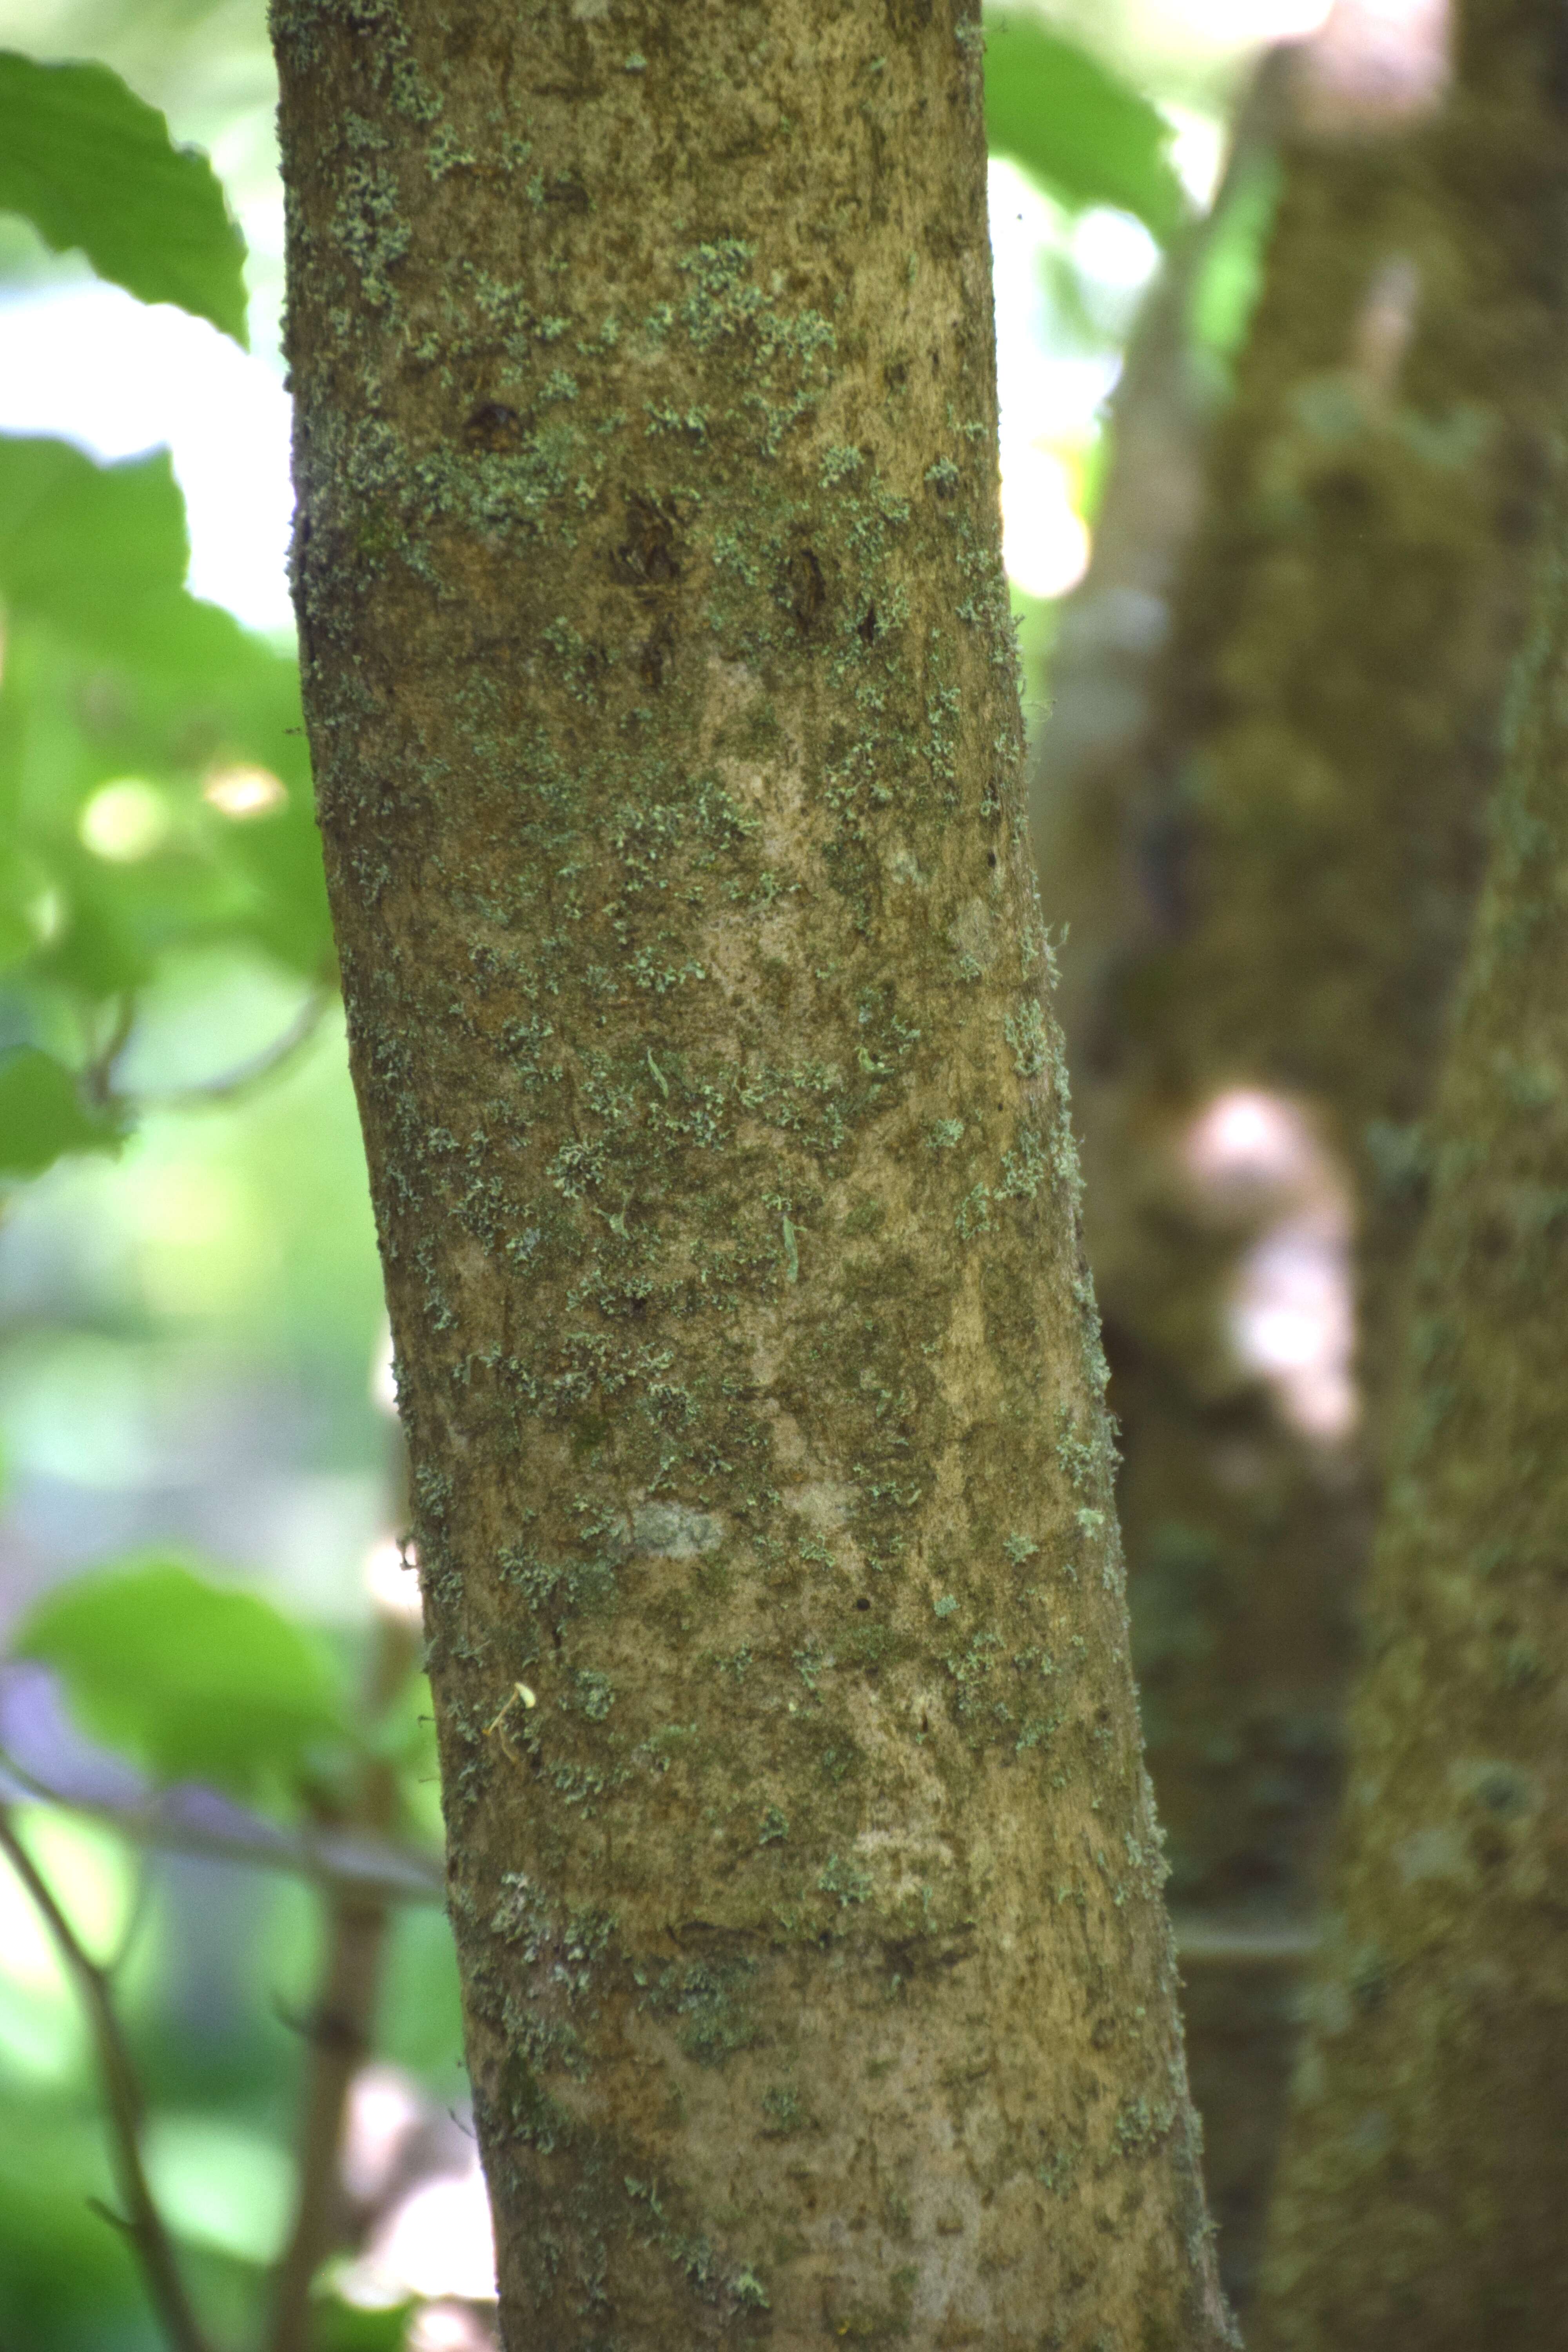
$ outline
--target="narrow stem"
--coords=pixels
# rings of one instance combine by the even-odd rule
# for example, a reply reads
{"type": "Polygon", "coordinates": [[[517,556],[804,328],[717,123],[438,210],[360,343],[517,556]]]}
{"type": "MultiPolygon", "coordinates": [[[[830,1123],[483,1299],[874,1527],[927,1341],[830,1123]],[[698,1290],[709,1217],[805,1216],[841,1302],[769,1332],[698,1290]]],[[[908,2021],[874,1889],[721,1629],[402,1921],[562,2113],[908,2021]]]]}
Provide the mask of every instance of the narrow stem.
{"type": "Polygon", "coordinates": [[[111,2000],[108,1973],[88,1955],[47,1883],[16,1833],[7,1813],[0,1809],[0,1845],[34,1901],[79,1991],[91,2026],[107,2111],[111,2160],[124,2212],[120,2221],[135,2251],[151,2299],[174,2352],[210,2352],[210,2347],[187,2297],[172,2243],[152,2195],[141,2155],[142,2094],[111,2000]]]}
{"type": "Polygon", "coordinates": [[[299,2190],[293,2230],[275,2278],[268,2352],[308,2352],[311,2336],[310,2284],[322,2262],[342,2239],[344,2211],[338,2171],[344,2118],[353,2077],[369,2053],[390,1915],[387,1905],[337,1894],[327,1906],[327,1948],[322,1985],[307,2029],[310,2058],[300,2124],[299,2190]]]}
{"type": "Polygon", "coordinates": [[[129,1041],[136,1015],[136,998],[127,991],[121,997],[111,1031],[83,1073],[83,1084],[89,1100],[99,1108],[106,1108],[113,1099],[113,1076],[115,1065],[129,1041]]]}
{"type": "Polygon", "coordinates": [[[324,986],[311,991],[295,1018],[274,1042],[247,1061],[211,1079],[162,1092],[140,1092],[134,1098],[142,1108],[193,1108],[205,1104],[227,1104],[278,1073],[311,1041],[334,997],[335,992],[324,986]]]}
{"type": "MultiPolygon", "coordinates": [[[[321,1985],[307,2030],[310,2054],[300,2127],[300,2179],[293,2230],[275,2277],[268,2352],[308,2352],[312,2335],[311,2283],[322,2262],[342,2240],[345,2217],[340,2174],[341,2149],[348,2099],[354,2075],[370,2053],[391,1912],[387,1900],[339,1887],[325,1904],[326,1947],[321,1985]]],[[[418,1647],[409,1628],[384,1618],[380,1622],[365,1696],[367,1718],[373,1723],[385,1711],[416,1661],[418,1647]]],[[[355,1825],[384,1833],[396,1814],[396,1776],[384,1759],[367,1760],[352,1818],[355,1825]]]]}
{"type": "Polygon", "coordinates": [[[1201,1913],[1173,1910],[1171,1917],[1177,1957],[1184,1969],[1205,1965],[1291,1969],[1302,1967],[1316,1953],[1320,1938],[1314,1923],[1298,1918],[1247,1922],[1205,1918],[1201,1913]]]}
{"type": "Polygon", "coordinates": [[[317,1825],[299,1833],[284,1831],[269,1821],[234,1810],[227,1828],[184,1817],[154,1797],[123,1801],[79,1793],[41,1780],[0,1746],[0,1802],[6,1779],[32,1800],[100,1822],[134,1843],[152,1849],[184,1853],[303,1877],[317,1883],[327,1895],[362,1895],[392,1904],[435,1905],[445,1900],[443,1859],[438,1851],[401,1844],[349,1825],[317,1825]]]}

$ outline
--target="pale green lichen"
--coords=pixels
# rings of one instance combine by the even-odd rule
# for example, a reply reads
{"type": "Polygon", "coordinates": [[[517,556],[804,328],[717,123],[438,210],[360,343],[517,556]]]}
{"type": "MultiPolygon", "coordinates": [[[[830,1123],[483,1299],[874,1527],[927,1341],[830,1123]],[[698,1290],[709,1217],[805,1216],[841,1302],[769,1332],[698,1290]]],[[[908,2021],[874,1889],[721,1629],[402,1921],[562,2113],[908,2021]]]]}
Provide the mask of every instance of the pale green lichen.
{"type": "MultiPolygon", "coordinates": [[[[390,67],[311,21],[378,137],[355,162],[394,171],[407,247],[332,246],[333,285],[295,334],[304,512],[296,557],[321,803],[388,1280],[402,1352],[458,1876],[454,1895],[487,2159],[503,2217],[531,2199],[559,2252],[507,2293],[579,2303],[610,2275],[631,2308],[679,2311],[685,2339],[782,2303],[750,2183],[766,2084],[789,2074],[789,2127],[837,2144],[843,2084],[795,2070],[791,1981],[839,2034],[847,1987],[921,2032],[944,1973],[981,1943],[969,1864],[920,1877],[872,1834],[888,1775],[913,1767],[960,1809],[994,1769],[1040,1831],[1086,1744],[1057,1720],[1086,1702],[1088,1641],[1053,1668],[995,1496],[1024,1478],[1054,1550],[1069,1502],[1047,1419],[1058,1391],[1088,1417],[1074,1239],[1053,1190],[1064,1113],[1018,1079],[1031,1025],[1011,633],[999,608],[994,483],[972,425],[985,403],[984,325],[949,310],[958,264],[934,248],[907,325],[822,264],[838,227],[784,245],[743,153],[719,208],[641,179],[631,213],[618,175],[679,67],[662,52],[632,89],[584,16],[594,94],[569,108],[532,74],[476,112],[443,49],[441,131],[400,147],[390,67]],[[683,2137],[719,2089],[749,2134],[731,2212],[683,2188],[683,2137]],[[963,1303],[1007,1404],[961,1438],[952,1340],[963,1303]],[[579,1962],[574,1903],[614,1870],[616,1929],[579,1962]],[[961,908],[987,912],[971,982],[952,986],[961,908]],[[504,229],[454,244],[453,220],[479,223],[510,173],[504,229]],[[916,442],[883,433],[882,394],[925,415],[916,442]],[[500,1853],[535,1892],[473,1895],[500,1853]],[[575,142],[616,107],[615,141],[589,155],[575,142]],[[867,1735],[870,1699],[900,1731],[890,1747],[867,1735]]],[[[1094,1802],[1138,1804],[1130,1693],[1105,1670],[1115,1728],[1094,1746],[1094,1802]]],[[[840,2315],[855,2331],[901,2307],[878,2256],[840,2315]]],[[[759,106],[785,66],[752,60],[734,86],[759,106]]],[[[864,86],[910,95],[903,45],[864,86]]],[[[852,2079],[874,2096],[888,2063],[868,2050],[852,2079]]]]}

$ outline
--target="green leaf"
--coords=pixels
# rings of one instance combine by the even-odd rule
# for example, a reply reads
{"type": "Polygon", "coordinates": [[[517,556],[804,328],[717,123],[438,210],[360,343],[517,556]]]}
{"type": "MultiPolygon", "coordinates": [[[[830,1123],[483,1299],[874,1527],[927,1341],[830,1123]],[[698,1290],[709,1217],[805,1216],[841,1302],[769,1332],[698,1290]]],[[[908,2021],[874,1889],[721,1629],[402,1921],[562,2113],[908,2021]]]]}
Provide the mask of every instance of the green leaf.
{"type": "Polygon", "coordinates": [[[399,2352],[408,2340],[409,2323],[417,2306],[412,2301],[385,2308],[365,2308],[348,2304],[330,2294],[319,2296],[312,2305],[314,2352],[399,2352]]]}
{"type": "Polygon", "coordinates": [[[1170,128],[1154,105],[1081,48],[1029,16],[1000,12],[987,16],[984,85],[987,137],[992,152],[1013,157],[1070,208],[1111,205],[1135,215],[1162,242],[1167,240],[1189,215],[1186,194],[1168,156],[1170,128]]]}
{"type": "Polygon", "coordinates": [[[54,251],[80,247],[100,274],[147,302],[171,302],[211,322],[247,348],[243,238],[205,155],[172,142],[164,115],[135,96],[111,69],[97,62],[44,65],[15,51],[0,50],[0,207],[25,215],[54,251]]]}
{"type": "Polygon", "coordinates": [[[50,1593],[25,1618],[13,1646],[17,1655],[41,1660],[59,1674],[71,1709],[86,1730],[141,1762],[160,1781],[197,1780],[251,1799],[300,1784],[313,1754],[344,1735],[331,1660],[311,1634],[256,1593],[213,1584],[176,1561],[156,1560],[86,1574],[50,1593]]]}
{"type": "Polygon", "coordinates": [[[103,467],[64,442],[38,436],[0,437],[0,593],[9,609],[47,620],[93,650],[137,658],[152,646],[183,585],[189,556],[183,502],[167,452],[103,467]]]}
{"type": "Polygon", "coordinates": [[[331,932],[294,660],[183,587],[187,552],[183,503],[165,453],[107,467],[49,437],[0,437],[0,595],[9,624],[0,719],[0,963],[21,964],[34,947],[37,908],[51,887],[58,903],[49,943],[30,959],[33,971],[97,1000],[146,984],[164,952],[194,940],[245,935],[303,977],[331,971],[331,932]],[[106,863],[78,836],[83,805],[103,783],[135,779],[163,795],[171,818],[160,845],[106,863]],[[268,814],[235,822],[201,796],[215,773],[238,766],[268,770],[284,789],[268,814]]]}
{"type": "Polygon", "coordinates": [[[71,1073],[64,1065],[37,1048],[24,1045],[0,1055],[0,1176],[33,1176],[70,1152],[113,1150],[121,1138],[118,1124],[85,1108],[71,1073]]]}

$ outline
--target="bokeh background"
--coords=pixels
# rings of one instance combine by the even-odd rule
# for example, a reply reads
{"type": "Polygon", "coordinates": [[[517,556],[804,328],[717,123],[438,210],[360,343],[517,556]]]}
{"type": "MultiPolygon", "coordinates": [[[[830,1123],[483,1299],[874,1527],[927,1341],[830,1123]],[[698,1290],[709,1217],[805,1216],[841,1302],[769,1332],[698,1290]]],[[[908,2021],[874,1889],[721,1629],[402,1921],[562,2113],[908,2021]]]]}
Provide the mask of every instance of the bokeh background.
{"type": "MultiPolygon", "coordinates": [[[[375,1610],[407,1604],[395,1543],[401,1505],[378,1271],[340,1019],[332,1006],[275,1074],[230,1092],[226,1084],[309,1011],[310,984],[259,946],[229,939],[163,955],[116,1075],[143,1111],[120,1152],[68,1158],[6,1190],[0,1230],[0,1642],[47,1591],[80,1570],[155,1549],[270,1594],[349,1651],[369,1640],[375,1610]]],[[[179,310],[142,305],[45,246],[15,216],[0,217],[0,433],[59,435],[102,460],[167,446],[187,506],[191,590],[287,647],[288,404],[279,349],[283,223],[273,134],[274,84],[260,0],[0,0],[0,45],[47,58],[103,58],[215,162],[248,246],[251,352],[179,310]]],[[[172,2225],[229,2341],[255,2335],[261,2276],[289,2227],[300,2040],[321,1933],[314,1899],[289,1878],[195,1854],[148,1855],[79,1814],[24,1807],[26,1837],[85,1939],[100,1953],[125,1945],[118,1990],[151,2101],[150,2164],[172,2225]]],[[[1107,451],[1106,406],[1161,247],[1129,211],[1064,203],[1013,159],[991,163],[1006,558],[1020,622],[1032,724],[1047,708],[1056,606],[1088,564],[1107,451]]],[[[427,2352],[485,2342],[488,2229],[466,2121],[454,1968],[438,1910],[399,1908],[374,2059],[355,2084],[345,2156],[363,2245],[342,2284],[342,2341],[410,2341],[427,2352]]],[[[0,2344],[8,2352],[139,2352],[157,2339],[123,2243],[87,2201],[108,2191],[90,2049],[81,2010],[22,1887],[0,1864],[0,2344]]],[[[1215,191],[1236,99],[1261,47],[1320,25],[1319,0],[1063,0],[1047,17],[1158,106],[1169,127],[1168,152],[1197,213],[1215,191]]],[[[112,870],[154,856],[172,817],[156,791],[132,773],[98,784],[77,819],[81,850],[112,870]]],[[[0,1679],[0,1736],[63,1757],[74,1740],[40,1668],[16,1664],[0,1679]]],[[[1211,289],[1205,333],[1218,371],[1244,330],[1257,254],[1243,239],[1211,289]]],[[[1290,1301],[1253,1299],[1255,1345],[1300,1352],[1290,1301]]],[[[434,1767],[413,1774],[415,1826],[437,1840],[434,1767]]],[[[0,975],[0,1046],[29,1033],[0,975]]],[[[1244,1105],[1212,1146],[1247,1150],[1244,1105]]],[[[1342,1307],[1331,1294],[1305,1317],[1320,1336],[1342,1307]]]]}

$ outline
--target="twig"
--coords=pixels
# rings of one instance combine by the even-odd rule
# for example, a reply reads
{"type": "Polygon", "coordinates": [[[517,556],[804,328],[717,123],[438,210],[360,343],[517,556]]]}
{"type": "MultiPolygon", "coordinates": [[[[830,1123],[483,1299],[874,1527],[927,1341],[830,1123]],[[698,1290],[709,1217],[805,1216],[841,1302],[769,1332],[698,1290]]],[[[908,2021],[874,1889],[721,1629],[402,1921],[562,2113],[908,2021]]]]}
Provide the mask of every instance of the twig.
{"type": "Polygon", "coordinates": [[[278,1072],[312,1039],[335,995],[335,991],[323,985],[311,991],[290,1025],[272,1043],[251,1059],[212,1079],[164,1091],[138,1091],[133,1099],[141,1108],[177,1108],[229,1102],[278,1072]]]}
{"type": "MultiPolygon", "coordinates": [[[[319,2266],[343,2240],[345,2215],[341,2173],[342,2146],[348,2099],[354,2075],[370,2053],[391,1912],[386,1901],[339,1889],[327,1904],[325,1959],[321,1986],[306,2030],[310,2053],[300,2130],[300,2176],[293,2230],[275,2277],[267,2352],[309,2352],[311,2332],[310,2288],[319,2266]]],[[[384,1715],[418,1658],[416,1636],[405,1623],[384,1616],[380,1619],[365,1696],[367,1718],[373,1723],[384,1715]]],[[[384,1759],[372,1757],[364,1768],[354,1811],[355,1822],[383,1832],[395,1816],[398,1799],[395,1772],[384,1759]]]]}
{"type": "MultiPolygon", "coordinates": [[[[1049,877],[1059,843],[1085,822],[1108,822],[1128,791],[1128,773],[1144,774],[1149,708],[1173,586],[1202,511],[1203,476],[1212,428],[1224,403],[1211,372],[1194,362],[1191,312],[1194,295],[1237,194],[1259,163],[1275,152],[1288,112],[1290,67],[1288,47],[1265,53],[1239,108],[1221,183],[1207,212],[1179,233],[1139,310],[1110,404],[1110,426],[1116,454],[1095,520],[1089,570],[1064,605],[1051,665],[1050,713],[1034,754],[1031,797],[1043,874],[1049,877]]],[[[1068,1004],[1074,990],[1099,984],[1082,967],[1081,949],[1064,975],[1068,1004]]]]}
{"type": "Polygon", "coordinates": [[[341,2241],[344,2216],[340,2175],[343,2125],[352,2080],[369,2054],[390,1914],[385,1904],[338,1895],[328,1905],[326,1958],[321,1990],[303,2028],[309,2049],[306,2086],[300,2129],[300,2177],[293,2229],[274,2282],[272,2319],[267,2340],[268,2352],[308,2352],[310,2337],[310,2287],[321,2264],[341,2241]]]}
{"type": "Polygon", "coordinates": [[[113,1026],[105,1043],[89,1062],[83,1073],[83,1087],[89,1102],[100,1110],[110,1108],[115,1098],[112,1080],[114,1066],[128,1043],[135,1021],[136,1001],[133,992],[126,991],[121,994],[113,1026]]]}
{"type": "Polygon", "coordinates": [[[89,1955],[11,1824],[9,1814],[0,1808],[0,1846],[33,1899],[78,1990],[91,2027],[107,2108],[111,2162],[125,2214],[115,2218],[133,2246],[151,2298],[174,2352],[210,2352],[210,2347],[186,2295],[171,2242],[147,2181],[140,2147],[142,2107],[140,2087],[112,2004],[106,1973],[89,1955]]]}
{"type": "Polygon", "coordinates": [[[1219,1966],[1297,1969],[1308,1962],[1318,1949],[1319,1938],[1311,1922],[1290,1918],[1249,1920],[1177,1910],[1170,1915],[1177,1956],[1184,1968],[1219,1966]]]}
{"type": "Polygon", "coordinates": [[[390,1904],[438,1905],[445,1899],[441,1854],[398,1843],[354,1828],[316,1827],[294,1833],[236,1806],[226,1808],[232,1827],[193,1821],[169,1810],[168,1800],[120,1801],[79,1793],[45,1781],[0,1748],[0,1802],[5,1801],[5,1779],[30,1800],[60,1807],[97,1820],[139,1845],[247,1864],[306,1878],[331,1893],[372,1898],[390,1904]]]}

